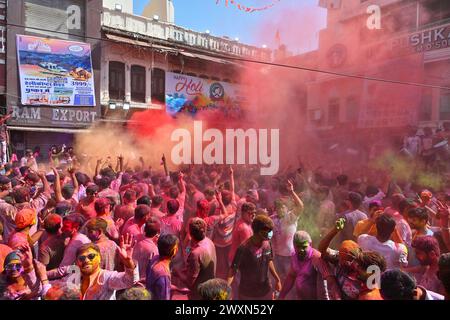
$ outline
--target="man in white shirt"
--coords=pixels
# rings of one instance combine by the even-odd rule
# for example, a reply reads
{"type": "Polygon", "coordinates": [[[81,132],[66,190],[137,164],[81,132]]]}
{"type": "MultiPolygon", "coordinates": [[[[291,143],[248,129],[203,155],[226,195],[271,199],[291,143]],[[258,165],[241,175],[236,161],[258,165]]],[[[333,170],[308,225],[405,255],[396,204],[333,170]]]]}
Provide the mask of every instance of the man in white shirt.
{"type": "Polygon", "coordinates": [[[289,209],[285,202],[282,198],[276,201],[276,214],[272,215],[271,218],[274,224],[272,243],[272,247],[274,254],[274,259],[275,267],[279,274],[281,279],[284,279],[288,273],[291,261],[291,256],[294,251],[293,241],[294,235],[297,231],[298,219],[304,207],[303,202],[295,192],[293,185],[289,180],[288,183],[288,189],[290,194],[293,199],[295,204],[294,208],[289,209]]]}
{"type": "Polygon", "coordinates": [[[391,236],[395,229],[396,223],[393,218],[385,214],[383,214],[376,219],[377,234],[376,237],[367,234],[363,234],[358,237],[358,243],[363,251],[373,251],[378,253],[385,257],[387,266],[388,269],[404,267],[408,266],[407,249],[405,245],[390,240],[391,236]]]}

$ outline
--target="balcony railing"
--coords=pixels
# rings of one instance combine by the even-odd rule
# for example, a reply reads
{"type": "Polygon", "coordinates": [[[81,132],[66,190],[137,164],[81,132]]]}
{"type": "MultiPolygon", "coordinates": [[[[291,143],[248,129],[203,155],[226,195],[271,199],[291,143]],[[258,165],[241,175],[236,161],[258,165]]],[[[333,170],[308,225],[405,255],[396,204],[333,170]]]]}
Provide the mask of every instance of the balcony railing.
{"type": "Polygon", "coordinates": [[[196,32],[188,29],[158,20],[107,9],[103,7],[102,21],[102,25],[108,27],[152,37],[158,39],[180,43],[201,49],[205,49],[210,51],[247,58],[266,61],[271,59],[271,50],[259,48],[254,46],[243,44],[235,40],[224,37],[219,37],[213,36],[207,33],[196,32]]]}

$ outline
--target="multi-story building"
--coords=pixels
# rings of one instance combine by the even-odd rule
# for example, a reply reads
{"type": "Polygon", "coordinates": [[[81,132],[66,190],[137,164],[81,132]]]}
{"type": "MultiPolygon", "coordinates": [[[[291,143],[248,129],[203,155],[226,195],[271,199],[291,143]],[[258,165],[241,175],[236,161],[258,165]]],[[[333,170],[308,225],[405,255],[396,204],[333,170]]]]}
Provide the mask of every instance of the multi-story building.
{"type": "Polygon", "coordinates": [[[259,60],[271,60],[271,50],[241,43],[238,39],[211,35],[209,31],[198,32],[176,25],[174,20],[175,10],[172,0],[151,0],[145,8],[142,16],[133,14],[133,0],[110,0],[96,1],[74,0],[19,0],[8,3],[7,60],[8,71],[6,79],[8,93],[6,103],[13,116],[9,122],[12,144],[20,156],[26,148],[40,146],[44,154],[52,144],[72,145],[75,133],[86,132],[92,124],[102,122],[117,122],[126,124],[134,112],[151,109],[164,111],[169,108],[165,97],[185,99],[184,104],[200,108],[226,105],[225,100],[235,107],[243,97],[238,84],[238,74],[242,64],[232,58],[245,58],[259,60]],[[87,72],[86,65],[73,58],[84,49],[90,44],[91,72],[87,72]],[[69,48],[66,54],[57,54],[60,47],[69,48]],[[86,90],[80,87],[87,85],[86,90]]]}
{"type": "Polygon", "coordinates": [[[132,0],[104,1],[104,8],[102,18],[102,30],[105,41],[102,50],[102,68],[100,101],[106,121],[117,121],[126,122],[134,112],[146,109],[164,110],[166,106],[166,96],[174,94],[173,88],[166,87],[175,81],[186,81],[193,86],[210,86],[215,82],[220,83],[222,87],[228,87],[233,91],[238,80],[238,70],[242,66],[231,58],[246,58],[260,60],[271,60],[271,50],[241,43],[238,39],[214,36],[209,31],[199,32],[176,25],[174,19],[175,9],[172,0],[152,0],[144,9],[142,16],[133,14],[132,0]]]}
{"type": "Polygon", "coordinates": [[[72,0],[17,0],[8,2],[7,14],[8,20],[6,37],[8,45],[6,49],[7,57],[6,62],[8,71],[6,77],[8,111],[12,111],[12,117],[8,122],[13,149],[20,157],[26,148],[41,147],[42,154],[46,154],[52,144],[71,145],[75,133],[82,132],[100,118],[99,98],[100,81],[101,36],[100,29],[102,6],[101,1],[72,0]]]}
{"type": "Polygon", "coordinates": [[[320,5],[328,10],[327,27],[320,32],[319,45],[317,52],[318,69],[332,73],[318,73],[314,80],[307,83],[307,120],[309,130],[314,130],[331,139],[354,137],[358,135],[375,139],[381,135],[399,135],[407,126],[425,126],[436,128],[450,120],[450,91],[446,88],[450,87],[450,1],[428,0],[379,0],[375,1],[357,0],[321,0],[320,5]],[[377,11],[368,11],[369,5],[376,5],[380,8],[381,18],[381,28],[369,28],[367,22],[371,22],[377,11]],[[395,82],[426,84],[426,86],[400,84],[395,82]]]}

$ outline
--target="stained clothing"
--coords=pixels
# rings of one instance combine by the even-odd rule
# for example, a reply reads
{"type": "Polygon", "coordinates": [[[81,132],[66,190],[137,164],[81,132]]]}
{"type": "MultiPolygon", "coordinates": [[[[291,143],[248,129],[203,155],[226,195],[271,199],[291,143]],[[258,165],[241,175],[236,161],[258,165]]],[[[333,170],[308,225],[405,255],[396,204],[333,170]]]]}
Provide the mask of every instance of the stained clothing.
{"type": "Polygon", "coordinates": [[[240,271],[241,275],[241,280],[239,286],[239,294],[249,297],[259,298],[267,295],[271,290],[271,286],[268,275],[269,268],[269,264],[273,259],[273,254],[271,245],[269,241],[264,241],[260,247],[257,247],[252,243],[250,238],[238,247],[231,267],[236,271],[240,271]]]}

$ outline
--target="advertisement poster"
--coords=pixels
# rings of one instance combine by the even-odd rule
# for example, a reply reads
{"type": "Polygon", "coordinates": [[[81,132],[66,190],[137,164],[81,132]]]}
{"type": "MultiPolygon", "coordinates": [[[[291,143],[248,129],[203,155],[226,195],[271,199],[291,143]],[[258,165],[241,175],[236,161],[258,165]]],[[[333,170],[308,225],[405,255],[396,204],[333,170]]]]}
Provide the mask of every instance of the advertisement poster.
{"type": "Polygon", "coordinates": [[[166,72],[166,110],[169,114],[174,115],[182,112],[194,115],[198,112],[203,111],[218,111],[224,113],[225,116],[235,118],[239,117],[242,111],[242,107],[244,103],[244,94],[241,86],[224,82],[194,77],[176,73],[166,72]]]}
{"type": "Polygon", "coordinates": [[[93,70],[92,65],[90,44],[56,39],[49,39],[31,36],[17,35],[17,49],[21,91],[21,104],[26,105],[74,106],[95,106],[95,96],[93,70]]]}

